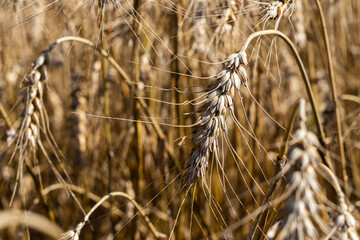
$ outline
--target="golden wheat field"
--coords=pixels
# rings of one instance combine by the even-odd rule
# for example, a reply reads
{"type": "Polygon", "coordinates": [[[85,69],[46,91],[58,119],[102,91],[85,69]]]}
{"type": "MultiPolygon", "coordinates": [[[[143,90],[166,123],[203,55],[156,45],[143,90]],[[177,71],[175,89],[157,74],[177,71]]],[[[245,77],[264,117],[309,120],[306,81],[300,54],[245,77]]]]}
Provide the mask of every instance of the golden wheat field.
{"type": "Polygon", "coordinates": [[[243,239],[247,240],[324,239],[359,240],[360,211],[360,0],[109,0],[0,0],[0,239],[59,239],[63,240],[94,239],[243,239]]]}

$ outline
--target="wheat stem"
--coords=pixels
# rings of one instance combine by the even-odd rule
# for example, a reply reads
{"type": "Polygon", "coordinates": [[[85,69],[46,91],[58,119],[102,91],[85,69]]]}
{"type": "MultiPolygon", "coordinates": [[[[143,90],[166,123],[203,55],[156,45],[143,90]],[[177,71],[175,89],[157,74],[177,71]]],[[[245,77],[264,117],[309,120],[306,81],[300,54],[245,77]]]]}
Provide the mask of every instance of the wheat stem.
{"type": "Polygon", "coordinates": [[[294,120],[297,112],[299,108],[304,109],[305,107],[305,101],[302,97],[294,104],[288,123],[283,139],[282,145],[279,151],[277,159],[277,163],[276,168],[273,174],[274,181],[265,195],[262,204],[261,208],[263,209],[257,216],[252,226],[247,239],[260,239],[261,230],[261,226],[263,226],[265,222],[269,209],[265,210],[265,206],[270,200],[273,193],[276,188],[278,183],[282,176],[278,174],[282,170],[285,163],[284,156],[287,144],[290,138],[290,133],[293,127],[294,120]],[[258,227],[260,231],[256,231],[258,227]]]}
{"type": "Polygon", "coordinates": [[[60,239],[78,239],[82,229],[85,225],[85,224],[89,222],[89,219],[92,214],[97,208],[103,204],[103,202],[107,201],[108,198],[117,196],[126,198],[127,199],[134,205],[141,215],[145,221],[149,229],[156,239],[164,238],[164,234],[158,232],[155,227],[147,216],[143,210],[143,208],[130,196],[126,193],[122,192],[111,192],[105,196],[93,206],[89,212],[86,215],[82,221],[78,224],[74,230],[71,230],[62,234],[62,238],[60,239]]]}
{"type": "MultiPolygon", "coordinates": [[[[138,90],[137,86],[140,82],[140,48],[139,44],[140,38],[139,39],[140,33],[140,27],[141,27],[140,23],[141,19],[140,14],[140,7],[142,3],[142,0],[135,0],[133,8],[134,19],[133,26],[133,47],[132,51],[133,57],[133,61],[136,63],[133,69],[133,79],[136,85],[132,85],[131,92],[131,96],[134,98],[138,90]]],[[[143,157],[142,134],[142,127],[140,122],[135,122],[135,135],[136,155],[138,163],[137,177],[136,178],[137,182],[136,189],[138,193],[142,187],[143,183],[144,161],[143,157]]],[[[134,101],[133,107],[134,119],[140,120],[140,105],[138,101],[134,101]]]]}
{"type": "Polygon", "coordinates": [[[245,52],[248,46],[254,38],[261,36],[270,35],[274,35],[279,37],[284,40],[291,50],[295,58],[301,73],[306,89],[307,94],[312,108],[313,110],[317,128],[319,132],[320,136],[320,141],[322,145],[326,150],[326,156],[324,161],[330,168],[332,170],[334,169],[329,157],[328,151],[325,147],[325,136],[323,128],[321,124],[320,117],[318,110],[316,106],[314,96],[311,88],[310,81],[307,74],[303,63],[300,56],[291,40],[287,36],[281,32],[276,30],[266,30],[262,31],[259,31],[252,34],[248,37],[242,46],[241,50],[238,52],[245,52]]]}
{"type": "Polygon", "coordinates": [[[348,94],[345,94],[341,95],[341,100],[346,101],[350,101],[354,102],[358,104],[360,104],[360,97],[348,94]]]}
{"type": "Polygon", "coordinates": [[[333,62],[331,54],[330,44],[327,29],[324,14],[319,0],[315,0],[320,15],[322,32],[325,43],[326,52],[327,56],[327,62],[329,73],[329,82],[330,84],[332,97],[334,105],[335,116],[337,129],[337,139],[338,141],[341,160],[341,167],[342,177],[344,182],[344,186],[346,196],[349,196],[349,190],[347,182],[348,182],[348,176],[346,170],[346,163],[344,149],[344,143],[342,133],[341,121],[338,104],[337,93],[335,79],[333,66],[333,62]]]}
{"type": "MultiPolygon", "coordinates": [[[[56,190],[65,190],[69,189],[79,194],[85,195],[88,198],[95,202],[101,201],[101,197],[98,196],[91,192],[85,190],[85,189],[78,186],[66,183],[55,183],[43,189],[43,193],[45,196],[56,190]]],[[[109,209],[117,215],[121,217],[125,216],[124,215],[124,211],[123,213],[119,208],[112,208],[112,204],[108,202],[103,202],[102,205],[105,208],[109,209]]],[[[35,206],[39,200],[38,198],[35,198],[33,202],[35,206]]]]}
{"type": "Polygon", "coordinates": [[[49,219],[53,222],[56,223],[54,214],[52,210],[50,208],[48,204],[47,198],[42,189],[42,187],[40,181],[37,179],[35,174],[31,168],[28,163],[25,163],[26,168],[30,175],[33,181],[37,192],[39,196],[40,201],[44,206],[48,215],[49,219]]]}
{"type": "Polygon", "coordinates": [[[21,224],[27,228],[33,229],[37,231],[47,235],[49,237],[57,240],[63,231],[58,225],[52,222],[43,216],[37,213],[16,209],[9,209],[0,211],[0,230],[4,233],[3,229],[16,226],[21,224]]]}
{"type": "Polygon", "coordinates": [[[5,109],[4,109],[2,104],[0,102],[0,112],[5,120],[6,124],[8,128],[8,129],[12,129],[12,125],[7,113],[6,113],[5,109]]]}
{"type": "MultiPolygon", "coordinates": [[[[107,69],[108,71],[108,59],[104,56],[103,55],[102,62],[102,69],[103,85],[104,107],[104,115],[108,117],[110,116],[110,101],[108,74],[107,69]]],[[[111,192],[111,186],[112,170],[111,172],[112,166],[112,155],[113,157],[111,143],[112,142],[111,137],[111,128],[110,124],[109,119],[105,119],[104,123],[105,127],[106,145],[108,164],[108,192],[111,192]]],[[[101,41],[102,49],[106,50],[108,49],[106,40],[105,21],[106,13],[104,5],[100,12],[101,18],[100,26],[101,30],[101,41]]]]}

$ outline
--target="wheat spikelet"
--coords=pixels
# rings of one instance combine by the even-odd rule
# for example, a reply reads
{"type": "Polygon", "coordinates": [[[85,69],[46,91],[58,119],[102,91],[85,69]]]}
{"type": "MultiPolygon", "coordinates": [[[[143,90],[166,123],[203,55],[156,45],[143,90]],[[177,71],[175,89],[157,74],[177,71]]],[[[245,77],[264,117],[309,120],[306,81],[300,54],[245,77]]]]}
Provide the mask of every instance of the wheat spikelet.
{"type": "Polygon", "coordinates": [[[328,234],[327,239],[330,239],[333,235],[339,238],[340,239],[359,240],[359,237],[356,228],[356,221],[354,217],[349,209],[348,205],[345,203],[344,194],[343,197],[339,199],[339,213],[335,215],[335,221],[329,226],[333,228],[333,231],[328,234]]]}

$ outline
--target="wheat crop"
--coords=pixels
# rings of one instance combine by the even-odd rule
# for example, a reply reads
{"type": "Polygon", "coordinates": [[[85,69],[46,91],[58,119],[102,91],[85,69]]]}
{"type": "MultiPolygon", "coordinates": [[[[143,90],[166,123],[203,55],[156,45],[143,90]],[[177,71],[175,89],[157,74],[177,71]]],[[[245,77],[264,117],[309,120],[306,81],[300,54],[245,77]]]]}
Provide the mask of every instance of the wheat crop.
{"type": "Polygon", "coordinates": [[[210,1],[134,0],[62,1],[50,0],[18,1],[2,0],[0,7],[0,239],[282,239],[359,239],[360,153],[359,131],[360,113],[360,67],[360,2],[356,0],[331,1],[269,0],[222,0],[210,1]]]}

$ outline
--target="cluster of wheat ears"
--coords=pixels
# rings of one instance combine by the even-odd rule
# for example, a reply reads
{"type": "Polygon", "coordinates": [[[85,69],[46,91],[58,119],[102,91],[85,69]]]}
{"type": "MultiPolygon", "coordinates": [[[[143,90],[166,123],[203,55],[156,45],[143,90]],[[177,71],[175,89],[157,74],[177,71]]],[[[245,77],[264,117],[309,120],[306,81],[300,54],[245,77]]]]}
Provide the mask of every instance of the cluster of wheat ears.
{"type": "Polygon", "coordinates": [[[360,196],[360,97],[360,2],[356,0],[329,1],[275,0],[258,1],[252,0],[119,0],[77,1],[55,0],[13,1],[5,0],[0,3],[0,234],[0,239],[224,239],[358,239],[360,196]]]}

